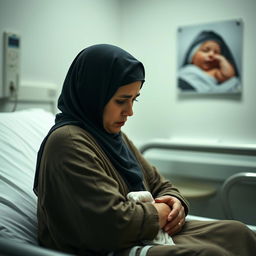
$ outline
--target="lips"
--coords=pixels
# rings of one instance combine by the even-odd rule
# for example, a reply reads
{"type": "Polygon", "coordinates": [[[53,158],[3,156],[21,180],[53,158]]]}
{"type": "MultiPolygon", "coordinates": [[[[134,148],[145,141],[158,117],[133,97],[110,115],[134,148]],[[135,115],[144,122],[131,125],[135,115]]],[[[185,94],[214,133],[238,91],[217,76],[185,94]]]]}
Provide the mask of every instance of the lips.
{"type": "Polygon", "coordinates": [[[117,122],[115,123],[119,126],[123,126],[125,123],[125,121],[121,122],[117,122]]]}
{"type": "Polygon", "coordinates": [[[214,65],[218,65],[218,61],[215,59],[208,59],[210,60],[206,60],[205,63],[207,64],[214,65]]]}

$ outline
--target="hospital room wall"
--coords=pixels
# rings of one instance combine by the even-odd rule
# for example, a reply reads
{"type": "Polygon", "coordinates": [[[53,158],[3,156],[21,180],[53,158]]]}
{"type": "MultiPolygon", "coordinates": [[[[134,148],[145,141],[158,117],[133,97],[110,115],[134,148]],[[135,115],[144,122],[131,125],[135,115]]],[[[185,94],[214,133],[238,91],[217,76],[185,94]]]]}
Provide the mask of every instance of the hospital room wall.
{"type": "Polygon", "coordinates": [[[90,45],[100,43],[106,43],[119,44],[120,32],[120,11],[120,5],[118,0],[99,0],[95,1],[89,0],[46,0],[42,1],[26,0],[0,0],[0,43],[1,47],[0,56],[1,63],[0,67],[0,81],[2,81],[2,54],[3,32],[8,31],[20,34],[21,38],[21,85],[26,84],[39,85],[55,84],[57,88],[61,88],[66,73],[72,61],[79,51],[90,45]]]}
{"type": "MultiPolygon", "coordinates": [[[[7,30],[21,34],[22,43],[21,62],[21,82],[50,83],[56,84],[60,89],[68,68],[75,55],[85,46],[97,43],[110,43],[117,44],[127,49],[144,62],[146,70],[146,82],[139,101],[135,106],[135,114],[127,124],[124,129],[137,144],[156,138],[168,138],[200,140],[216,142],[255,143],[256,139],[256,117],[255,113],[256,105],[255,97],[256,93],[256,85],[254,76],[256,53],[254,49],[256,40],[255,27],[256,18],[254,14],[256,9],[256,0],[250,0],[218,0],[214,1],[196,0],[192,1],[178,0],[96,0],[53,0],[38,1],[28,0],[0,0],[0,34],[7,30]],[[243,56],[243,72],[242,77],[243,91],[241,96],[229,95],[179,97],[176,88],[176,31],[179,26],[226,20],[230,19],[242,19],[244,23],[243,56]]],[[[2,80],[2,68],[0,68],[0,77],[2,80]]],[[[2,36],[0,36],[0,45],[2,45],[2,36]]],[[[2,51],[0,51],[0,58],[2,61],[2,51]]]]}
{"type": "Polygon", "coordinates": [[[138,145],[152,139],[159,138],[185,140],[190,140],[198,142],[205,141],[211,143],[256,143],[256,99],[255,65],[256,53],[255,49],[256,35],[255,31],[256,15],[256,0],[228,0],[224,1],[220,0],[213,1],[197,0],[192,1],[178,0],[163,0],[159,1],[151,0],[131,0],[122,2],[122,41],[127,49],[134,52],[137,57],[143,61],[146,71],[146,82],[143,89],[139,101],[135,107],[135,113],[124,129],[138,145]],[[176,32],[178,27],[182,26],[228,20],[232,19],[242,19],[244,24],[243,52],[242,61],[243,69],[242,78],[243,90],[242,95],[226,95],[192,96],[182,97],[178,95],[176,87],[176,65],[177,51],[176,32]]]}

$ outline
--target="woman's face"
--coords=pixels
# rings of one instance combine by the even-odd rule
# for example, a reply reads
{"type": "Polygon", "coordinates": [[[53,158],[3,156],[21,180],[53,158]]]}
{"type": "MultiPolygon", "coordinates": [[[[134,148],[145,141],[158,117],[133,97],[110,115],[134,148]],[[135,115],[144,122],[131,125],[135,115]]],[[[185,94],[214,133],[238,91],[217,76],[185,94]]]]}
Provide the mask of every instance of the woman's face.
{"type": "Polygon", "coordinates": [[[194,55],[191,63],[197,66],[206,71],[210,70],[214,68],[218,68],[219,67],[219,63],[215,57],[216,55],[220,55],[221,53],[221,48],[217,42],[211,40],[205,42],[200,46],[198,50],[194,55]]]}
{"type": "Polygon", "coordinates": [[[125,123],[127,120],[128,116],[132,116],[133,114],[133,103],[139,95],[140,90],[142,82],[141,81],[137,81],[132,83],[119,87],[115,94],[113,96],[105,106],[104,108],[103,115],[103,126],[104,128],[107,132],[112,134],[120,132],[121,128],[125,123]]]}

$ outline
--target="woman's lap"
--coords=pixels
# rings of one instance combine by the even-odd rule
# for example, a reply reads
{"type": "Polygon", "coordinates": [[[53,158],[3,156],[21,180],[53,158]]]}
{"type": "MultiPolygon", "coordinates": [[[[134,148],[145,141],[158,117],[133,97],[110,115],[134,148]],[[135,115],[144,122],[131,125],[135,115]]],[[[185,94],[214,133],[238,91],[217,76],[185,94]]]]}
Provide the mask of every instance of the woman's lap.
{"type": "MultiPolygon", "coordinates": [[[[182,231],[173,237],[175,244],[174,246],[170,246],[156,245],[151,247],[148,251],[146,255],[149,256],[194,256],[194,255],[201,256],[218,256],[239,255],[248,256],[253,254],[256,250],[256,234],[251,231],[247,226],[238,221],[224,220],[218,221],[188,221],[184,226],[182,231]]],[[[117,255],[130,255],[126,253],[122,253],[117,255]]],[[[140,256],[139,249],[136,254],[136,255],[140,256]]]]}

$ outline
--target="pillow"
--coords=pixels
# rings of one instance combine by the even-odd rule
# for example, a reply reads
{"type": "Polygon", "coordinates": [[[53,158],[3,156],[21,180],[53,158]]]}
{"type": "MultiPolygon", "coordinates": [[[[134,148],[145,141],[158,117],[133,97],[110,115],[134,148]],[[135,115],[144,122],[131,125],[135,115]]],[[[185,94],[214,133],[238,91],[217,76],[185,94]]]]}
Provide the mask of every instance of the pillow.
{"type": "Polygon", "coordinates": [[[33,184],[37,153],[43,139],[54,122],[54,115],[41,109],[30,109],[9,113],[0,113],[0,214],[0,237],[10,238],[19,241],[37,244],[37,219],[36,215],[37,199],[33,191],[33,184]]]}

